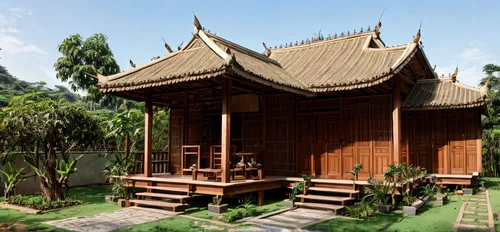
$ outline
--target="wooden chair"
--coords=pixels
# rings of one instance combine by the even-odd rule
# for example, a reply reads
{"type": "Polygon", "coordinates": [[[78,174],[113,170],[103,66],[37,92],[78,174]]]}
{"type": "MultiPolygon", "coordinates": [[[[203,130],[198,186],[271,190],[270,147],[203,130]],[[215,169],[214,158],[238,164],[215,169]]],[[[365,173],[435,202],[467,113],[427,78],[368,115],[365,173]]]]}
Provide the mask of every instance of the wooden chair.
{"type": "MultiPolygon", "coordinates": [[[[215,170],[222,170],[222,149],[221,145],[212,145],[210,148],[210,168],[214,169],[215,170]]],[[[222,171],[220,172],[214,172],[214,176],[216,180],[217,181],[222,179],[222,171]]],[[[232,144],[231,149],[231,154],[229,158],[231,161],[231,156],[235,154],[236,152],[236,146],[232,144]]]]}
{"type": "Polygon", "coordinates": [[[201,159],[200,151],[201,153],[200,146],[201,145],[186,145],[182,146],[182,157],[181,155],[182,161],[181,160],[182,166],[182,174],[183,176],[185,172],[191,172],[192,174],[192,169],[191,171],[190,166],[193,164],[188,164],[187,161],[189,160],[188,157],[196,156],[197,162],[197,169],[201,168],[200,167],[201,159]]]}

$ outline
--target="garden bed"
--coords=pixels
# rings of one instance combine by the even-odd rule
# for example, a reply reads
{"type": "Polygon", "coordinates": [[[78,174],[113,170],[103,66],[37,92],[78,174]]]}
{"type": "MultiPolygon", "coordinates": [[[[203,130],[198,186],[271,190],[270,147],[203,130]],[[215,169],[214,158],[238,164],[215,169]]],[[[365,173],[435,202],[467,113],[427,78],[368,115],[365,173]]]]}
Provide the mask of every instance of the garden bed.
{"type": "Polygon", "coordinates": [[[83,204],[84,202],[80,200],[76,200],[68,198],[64,200],[48,201],[44,196],[38,195],[32,195],[30,196],[11,196],[9,199],[8,204],[13,205],[24,207],[28,208],[42,211],[46,211],[63,208],[69,207],[71,206],[83,204]]]}

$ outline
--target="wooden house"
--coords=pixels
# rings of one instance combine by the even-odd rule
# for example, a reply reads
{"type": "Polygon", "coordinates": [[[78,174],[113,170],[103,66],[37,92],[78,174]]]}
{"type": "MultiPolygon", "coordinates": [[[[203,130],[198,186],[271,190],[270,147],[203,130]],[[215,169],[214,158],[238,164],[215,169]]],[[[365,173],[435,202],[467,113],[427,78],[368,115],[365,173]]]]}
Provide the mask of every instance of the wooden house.
{"type": "Polygon", "coordinates": [[[380,21],[375,29],[292,42],[272,48],[264,44],[264,53],[256,52],[206,31],[196,18],[193,37],[185,46],[174,52],[165,44],[170,54],[113,76],[98,75],[100,92],[145,102],[145,140],[144,175],[127,177],[133,184],[159,190],[182,186],[181,191],[218,195],[228,195],[258,191],[260,201],[264,190],[283,187],[303,174],[313,175],[316,186],[343,189],[337,185],[352,183],[349,171],[358,163],[364,164],[359,176],[360,185],[369,177],[382,178],[387,165],[393,163],[407,163],[427,168],[428,173],[437,174],[453,183],[469,183],[473,174],[481,172],[481,115],[486,113],[486,87],[479,89],[467,86],[458,82],[458,68],[450,77],[438,77],[429,63],[420,40],[420,31],[406,44],[388,47],[381,38],[380,21]],[[169,106],[171,110],[170,118],[169,169],[174,175],[152,174],[151,126],[153,105],[169,106]],[[262,165],[264,178],[256,180],[234,178],[240,158],[247,156],[262,165]]]}

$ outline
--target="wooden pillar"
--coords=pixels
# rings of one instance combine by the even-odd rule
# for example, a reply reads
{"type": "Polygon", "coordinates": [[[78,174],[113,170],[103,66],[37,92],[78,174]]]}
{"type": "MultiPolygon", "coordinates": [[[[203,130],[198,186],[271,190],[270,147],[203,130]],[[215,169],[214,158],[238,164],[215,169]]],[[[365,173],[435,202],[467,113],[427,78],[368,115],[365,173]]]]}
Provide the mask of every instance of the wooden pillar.
{"type": "Polygon", "coordinates": [[[231,146],[230,133],[231,125],[230,121],[231,117],[231,95],[232,83],[230,79],[226,78],[223,81],[222,113],[221,148],[222,148],[221,161],[223,174],[222,172],[222,183],[230,183],[230,164],[231,146]]]}
{"type": "Polygon", "coordinates": [[[401,163],[401,143],[400,145],[401,139],[401,82],[399,76],[395,76],[393,84],[393,111],[392,115],[393,129],[393,157],[394,155],[393,162],[396,163],[401,163]]]}
{"type": "Polygon", "coordinates": [[[152,176],[152,172],[151,168],[152,168],[151,162],[152,154],[152,133],[153,113],[151,95],[148,91],[146,98],[145,105],[145,126],[144,131],[145,135],[144,139],[145,143],[144,146],[144,173],[145,177],[150,177],[152,176]]]}
{"type": "Polygon", "coordinates": [[[262,190],[260,191],[258,191],[257,204],[259,206],[263,206],[264,204],[264,191],[262,190]]]}

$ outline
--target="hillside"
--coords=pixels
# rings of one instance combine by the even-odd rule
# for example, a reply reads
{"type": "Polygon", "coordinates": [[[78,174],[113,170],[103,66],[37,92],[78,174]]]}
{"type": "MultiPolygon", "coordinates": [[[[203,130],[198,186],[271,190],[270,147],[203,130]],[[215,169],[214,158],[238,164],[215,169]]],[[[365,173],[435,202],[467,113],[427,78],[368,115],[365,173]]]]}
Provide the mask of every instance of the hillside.
{"type": "Polygon", "coordinates": [[[71,102],[79,101],[80,97],[79,95],[72,92],[64,86],[57,86],[53,89],[46,87],[44,82],[38,82],[32,83],[21,80],[11,75],[8,71],[4,66],[0,65],[0,107],[4,107],[8,105],[9,102],[12,97],[21,95],[27,93],[37,91],[42,91],[47,93],[55,99],[65,99],[71,102]]]}

